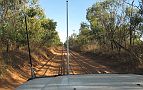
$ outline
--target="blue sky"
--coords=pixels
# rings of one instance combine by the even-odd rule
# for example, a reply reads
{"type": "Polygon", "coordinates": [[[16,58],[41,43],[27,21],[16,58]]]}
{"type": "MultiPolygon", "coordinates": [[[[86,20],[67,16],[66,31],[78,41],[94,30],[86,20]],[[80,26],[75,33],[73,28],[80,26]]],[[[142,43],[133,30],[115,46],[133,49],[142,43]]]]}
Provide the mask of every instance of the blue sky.
{"type": "MultiPolygon", "coordinates": [[[[40,1],[40,5],[44,10],[47,17],[48,18],[52,19],[57,22],[57,29],[56,29],[58,32],[61,40],[63,43],[66,39],[66,0],[38,0],[40,1]]],[[[69,2],[69,35],[71,35],[74,31],[75,29],[75,33],[78,33],[79,31],[81,21],[82,22],[87,22],[86,19],[86,9],[88,8],[98,1],[104,1],[102,0],[68,0],[69,2]]],[[[138,1],[141,1],[139,0],[135,0],[136,5],[138,1]]],[[[128,2],[130,2],[133,0],[128,0],[128,2]]]]}
{"type": "MultiPolygon", "coordinates": [[[[63,43],[66,39],[66,0],[40,0],[40,6],[44,9],[45,13],[48,18],[52,19],[57,22],[57,29],[56,29],[59,33],[59,35],[61,39],[61,40],[63,43]]],[[[70,35],[75,31],[73,31],[74,29],[77,34],[80,26],[80,24],[83,20],[85,23],[86,19],[86,9],[91,6],[97,1],[95,0],[69,0],[69,35],[70,35]]]]}

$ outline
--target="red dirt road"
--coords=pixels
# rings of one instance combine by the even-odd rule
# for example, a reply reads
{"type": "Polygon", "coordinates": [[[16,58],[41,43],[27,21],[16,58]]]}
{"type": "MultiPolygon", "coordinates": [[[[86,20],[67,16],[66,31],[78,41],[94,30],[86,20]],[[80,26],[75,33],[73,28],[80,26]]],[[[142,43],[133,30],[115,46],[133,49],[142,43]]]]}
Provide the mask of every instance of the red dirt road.
{"type": "MultiPolygon", "coordinates": [[[[100,64],[95,62],[97,61],[95,60],[94,60],[86,56],[80,55],[79,53],[72,51],[70,51],[70,55],[69,58],[70,56],[69,65],[69,74],[95,74],[112,73],[116,73],[108,67],[100,64]]],[[[65,61],[67,61],[66,57],[67,59],[66,51],[62,48],[58,48],[60,49],[56,49],[52,50],[53,55],[54,54],[52,58],[48,60],[44,61],[42,61],[43,65],[39,66],[36,66],[36,75],[39,76],[46,76],[59,75],[63,75],[67,73],[67,62],[65,61]]]]}
{"type": "MultiPolygon", "coordinates": [[[[35,73],[37,77],[42,76],[48,76],[59,75],[63,75],[67,74],[67,55],[66,50],[61,47],[59,48],[55,48],[49,49],[45,47],[38,50],[36,50],[36,51],[32,53],[32,58],[33,64],[35,71],[35,73]]],[[[25,60],[28,60],[28,54],[25,52],[27,51],[19,51],[20,53],[15,52],[15,54],[14,54],[17,58],[18,61],[19,59],[20,63],[22,59],[22,65],[24,66],[17,66],[20,68],[8,66],[10,67],[7,69],[7,73],[0,79],[0,90],[14,90],[15,88],[28,80],[29,77],[30,79],[30,70],[29,65],[28,63],[24,63],[25,60]]],[[[75,75],[76,74],[94,74],[111,73],[116,73],[107,66],[100,64],[96,62],[96,59],[91,59],[90,57],[86,56],[84,56],[76,52],[72,51],[70,51],[69,69],[69,74],[75,75]]]]}

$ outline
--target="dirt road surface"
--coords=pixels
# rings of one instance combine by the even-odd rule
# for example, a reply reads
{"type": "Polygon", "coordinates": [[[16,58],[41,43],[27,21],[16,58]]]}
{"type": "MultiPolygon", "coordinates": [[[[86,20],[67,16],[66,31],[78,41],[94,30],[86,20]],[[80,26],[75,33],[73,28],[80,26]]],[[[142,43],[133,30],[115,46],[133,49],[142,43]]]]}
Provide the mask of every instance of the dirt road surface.
{"type": "MultiPolygon", "coordinates": [[[[38,51],[37,49],[35,52],[32,52],[32,59],[36,77],[48,76],[61,75],[66,75],[69,70],[69,74],[75,75],[78,74],[98,74],[115,73],[115,71],[111,70],[109,67],[96,62],[96,57],[95,59],[91,58],[88,56],[79,54],[79,53],[72,51],[70,51],[69,58],[70,56],[69,63],[69,69],[68,71],[67,68],[67,54],[66,50],[62,47],[58,48],[53,48],[49,49],[45,47],[46,48],[42,48],[38,51]]],[[[8,70],[7,68],[7,72],[4,77],[0,79],[0,90],[13,90],[20,85],[25,82],[31,77],[30,74],[29,62],[25,63],[24,64],[25,60],[28,60],[28,53],[27,55],[26,51],[19,51],[22,53],[17,52],[13,53],[17,58],[21,64],[22,66],[19,65],[16,67],[9,66],[8,70]]]]}
{"type": "MultiPolygon", "coordinates": [[[[74,74],[72,75],[79,74],[99,74],[103,73],[101,74],[110,73],[116,73],[112,70],[107,66],[102,65],[96,62],[97,61],[86,56],[84,56],[76,52],[72,51],[70,51],[69,58],[70,56],[69,63],[69,74],[74,74]]],[[[52,55],[51,59],[40,62],[44,64],[39,65],[35,67],[36,69],[35,71],[37,76],[48,76],[59,75],[63,75],[67,74],[67,53],[65,49],[63,48],[59,48],[57,49],[53,49],[51,52],[53,53],[53,57],[52,55]]]]}

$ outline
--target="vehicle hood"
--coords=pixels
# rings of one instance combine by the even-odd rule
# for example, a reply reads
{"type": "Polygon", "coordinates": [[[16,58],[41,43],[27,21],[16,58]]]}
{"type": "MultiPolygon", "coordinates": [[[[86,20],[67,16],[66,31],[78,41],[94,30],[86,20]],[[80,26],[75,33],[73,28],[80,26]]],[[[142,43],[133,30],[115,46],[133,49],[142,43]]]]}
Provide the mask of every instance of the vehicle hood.
{"type": "Polygon", "coordinates": [[[143,90],[143,77],[142,75],[126,74],[88,74],[86,75],[74,75],[60,76],[56,77],[42,78],[38,78],[31,80],[28,81],[22,85],[17,88],[16,90],[143,90]]]}

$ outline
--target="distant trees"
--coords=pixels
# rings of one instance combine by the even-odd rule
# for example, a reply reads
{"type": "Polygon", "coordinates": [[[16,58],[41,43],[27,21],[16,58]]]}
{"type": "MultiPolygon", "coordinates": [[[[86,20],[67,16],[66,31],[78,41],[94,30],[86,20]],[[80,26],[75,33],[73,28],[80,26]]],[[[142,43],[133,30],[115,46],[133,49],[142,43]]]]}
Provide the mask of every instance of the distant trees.
{"type": "MultiPolygon", "coordinates": [[[[87,9],[87,13],[86,17],[87,21],[88,19],[89,25],[85,24],[86,23],[81,23],[80,31],[79,36],[78,34],[76,38],[70,38],[72,42],[73,41],[76,40],[76,45],[78,42],[79,46],[84,46],[82,45],[89,44],[94,43],[94,44],[99,46],[100,48],[101,49],[108,52],[109,51],[116,51],[119,53],[123,50],[127,51],[132,56],[136,57],[136,62],[138,62],[142,61],[143,57],[139,58],[137,54],[138,53],[133,50],[133,47],[137,46],[142,45],[143,41],[141,39],[143,36],[143,26],[142,7],[138,6],[135,6],[134,1],[135,0],[132,0],[132,4],[126,3],[126,0],[105,0],[102,2],[98,2],[87,9]]],[[[142,52],[140,52],[140,56],[142,52]]],[[[74,45],[73,43],[71,46],[71,48],[73,44],[74,45]]]]}

